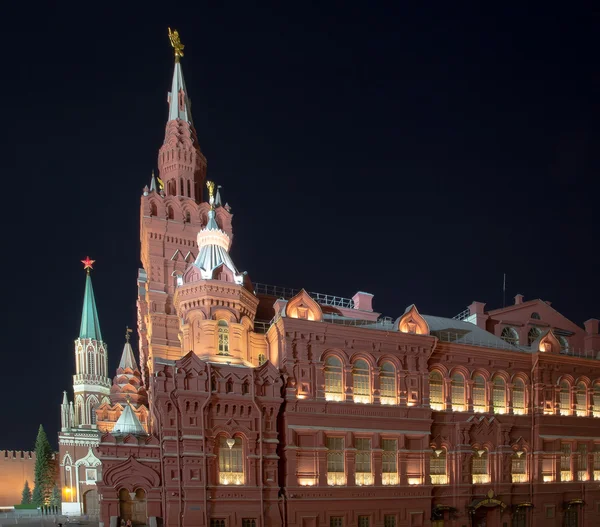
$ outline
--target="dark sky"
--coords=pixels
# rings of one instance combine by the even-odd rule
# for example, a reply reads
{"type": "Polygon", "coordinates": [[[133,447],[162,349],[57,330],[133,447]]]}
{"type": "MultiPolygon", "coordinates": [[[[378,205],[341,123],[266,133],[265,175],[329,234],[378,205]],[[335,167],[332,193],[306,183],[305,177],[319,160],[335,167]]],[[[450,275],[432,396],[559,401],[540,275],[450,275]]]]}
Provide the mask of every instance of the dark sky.
{"type": "Polygon", "coordinates": [[[177,28],[186,47],[183,67],[201,148],[209,160],[209,177],[221,185],[234,214],[234,261],[256,281],[351,297],[357,290],[373,292],[375,309],[395,318],[412,302],[424,313],[451,317],[475,300],[501,306],[503,273],[507,273],[507,297],[543,298],[578,324],[591,317],[600,317],[597,248],[599,175],[600,171],[597,38],[598,17],[590,10],[570,6],[492,10],[471,4],[462,8],[451,2],[398,2],[384,6],[335,2],[248,9],[230,2],[223,8],[181,3],[136,11],[92,11],[83,4],[52,10],[22,2],[3,14],[2,79],[2,174],[4,185],[4,268],[0,400],[4,401],[0,448],[32,448],[39,422],[56,438],[62,390],[71,388],[74,368],[73,340],[78,335],[85,275],[79,261],[88,254],[97,261],[93,277],[102,330],[109,347],[111,372],[117,365],[126,325],[135,326],[136,277],[139,265],[139,197],[154,167],[163,136],[173,63],[166,26],[177,28]]]}

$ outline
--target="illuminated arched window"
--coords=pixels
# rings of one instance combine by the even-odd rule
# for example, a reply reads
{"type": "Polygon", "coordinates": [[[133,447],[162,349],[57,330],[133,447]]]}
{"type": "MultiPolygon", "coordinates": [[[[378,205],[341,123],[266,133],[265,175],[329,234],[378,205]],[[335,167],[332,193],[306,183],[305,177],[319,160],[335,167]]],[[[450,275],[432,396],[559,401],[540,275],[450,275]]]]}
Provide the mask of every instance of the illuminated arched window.
{"type": "Polygon", "coordinates": [[[488,453],[486,449],[473,450],[472,463],[472,480],[473,484],[485,484],[490,482],[489,468],[488,463],[488,453]]]}
{"type": "Polygon", "coordinates": [[[594,386],[593,397],[593,416],[596,417],[600,417],[600,384],[595,384],[594,386]]]}
{"type": "Polygon", "coordinates": [[[343,401],[342,362],[336,357],[331,357],[327,358],[324,369],[325,377],[325,396],[326,400],[339,401],[343,401]]]}
{"type": "Polygon", "coordinates": [[[397,403],[396,394],[396,370],[393,364],[389,362],[385,362],[381,365],[380,372],[380,398],[381,404],[391,404],[393,405],[397,403]]]}
{"type": "Polygon", "coordinates": [[[430,460],[430,473],[432,485],[444,485],[448,483],[446,450],[442,448],[443,449],[437,449],[432,452],[430,460]]]}
{"type": "Polygon", "coordinates": [[[245,480],[244,476],[243,457],[243,445],[241,437],[229,438],[219,437],[219,483],[225,485],[243,485],[245,480]]]}
{"type": "Polygon", "coordinates": [[[444,409],[443,391],[443,382],[442,375],[437,371],[432,371],[429,376],[430,394],[430,405],[431,409],[435,410],[440,411],[444,409]]]}
{"type": "Polygon", "coordinates": [[[516,414],[521,415],[525,414],[525,387],[524,382],[520,379],[516,379],[513,384],[512,397],[513,409],[513,413],[516,414]]]}
{"type": "Polygon", "coordinates": [[[357,403],[371,403],[370,374],[369,367],[366,361],[359,359],[354,362],[352,371],[353,385],[353,400],[357,403]]]}
{"type": "Polygon", "coordinates": [[[496,376],[493,381],[493,388],[492,399],[493,409],[494,413],[502,414],[506,412],[506,397],[505,382],[503,378],[496,376]]]}
{"type": "Polygon", "coordinates": [[[464,377],[460,374],[453,374],[451,381],[451,395],[452,411],[465,411],[465,388],[464,377]]]}
{"type": "Polygon", "coordinates": [[[575,395],[576,399],[576,416],[587,416],[587,390],[586,385],[581,381],[577,386],[575,395]]]}
{"type": "Polygon", "coordinates": [[[478,412],[482,413],[486,411],[486,391],[485,380],[482,375],[477,375],[474,377],[473,392],[473,408],[474,412],[478,412]]]}
{"type": "Polygon", "coordinates": [[[528,335],[528,346],[530,346],[540,337],[541,333],[539,329],[535,327],[533,327],[529,330],[528,335]]]}
{"type": "Polygon", "coordinates": [[[510,327],[504,327],[501,333],[500,338],[506,342],[512,345],[519,345],[518,333],[514,328],[510,327]]]}
{"type": "Polygon", "coordinates": [[[563,381],[560,383],[559,406],[561,415],[570,415],[571,413],[570,385],[567,381],[563,381]]]}
{"type": "Polygon", "coordinates": [[[525,452],[521,450],[513,454],[511,461],[511,475],[512,483],[523,483],[528,481],[527,476],[526,457],[525,452]]]}
{"type": "Polygon", "coordinates": [[[224,320],[218,320],[218,355],[229,355],[229,328],[227,322],[224,320]]]}

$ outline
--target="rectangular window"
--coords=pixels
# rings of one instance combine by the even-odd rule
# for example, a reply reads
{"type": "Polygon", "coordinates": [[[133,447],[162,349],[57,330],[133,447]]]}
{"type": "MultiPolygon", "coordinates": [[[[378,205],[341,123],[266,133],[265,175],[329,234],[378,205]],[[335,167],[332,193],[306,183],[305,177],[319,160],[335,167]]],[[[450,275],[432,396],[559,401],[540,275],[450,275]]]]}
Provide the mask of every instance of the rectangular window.
{"type": "Polygon", "coordinates": [[[520,387],[515,387],[513,390],[513,413],[519,415],[525,414],[525,395],[524,390],[520,387]]]}
{"type": "Polygon", "coordinates": [[[570,443],[563,443],[561,446],[561,458],[560,462],[561,468],[561,481],[572,481],[571,464],[571,453],[572,449],[570,443]]]}
{"type": "Polygon", "coordinates": [[[526,457],[523,451],[520,456],[516,454],[512,456],[511,466],[512,483],[523,483],[527,481],[526,464],[526,457]]]}
{"type": "Polygon", "coordinates": [[[256,519],[250,519],[244,518],[246,519],[242,519],[242,527],[256,527],[256,519]]]}
{"type": "Polygon", "coordinates": [[[577,465],[578,463],[577,477],[578,481],[588,481],[588,473],[587,444],[578,444],[578,450],[577,465]]]}
{"type": "Polygon", "coordinates": [[[444,485],[448,483],[448,479],[446,471],[446,455],[445,450],[441,449],[433,452],[430,459],[430,473],[431,481],[433,485],[444,485]]]}
{"type": "Polygon", "coordinates": [[[243,456],[243,448],[241,438],[237,437],[233,439],[231,438],[220,437],[219,444],[219,483],[225,485],[244,485],[243,456]]]}
{"type": "Polygon", "coordinates": [[[368,516],[358,516],[358,527],[370,527],[370,517],[368,516]]]}
{"type": "Polygon", "coordinates": [[[442,411],[444,406],[443,395],[443,391],[441,377],[439,380],[435,379],[430,380],[430,406],[433,410],[442,411]]]}
{"type": "Polygon", "coordinates": [[[97,472],[95,468],[90,469],[89,467],[87,470],[86,468],[86,478],[87,482],[96,482],[97,478],[97,472]]]}
{"type": "Polygon", "coordinates": [[[330,517],[330,527],[343,527],[343,518],[341,517],[330,517]]]}
{"type": "Polygon", "coordinates": [[[488,471],[488,456],[487,451],[476,451],[473,453],[472,464],[472,478],[473,484],[484,484],[489,483],[490,479],[488,471]]]}
{"type": "Polygon", "coordinates": [[[337,437],[327,437],[327,475],[328,485],[345,485],[346,483],[344,459],[344,439],[337,437]]]}
{"type": "Polygon", "coordinates": [[[380,375],[380,399],[382,404],[396,404],[396,396],[395,377],[391,376],[380,375]]]}
{"type": "Polygon", "coordinates": [[[373,477],[371,469],[371,440],[364,438],[357,438],[355,441],[356,450],[355,471],[355,481],[357,485],[373,485],[373,477]]]}
{"type": "Polygon", "coordinates": [[[224,519],[219,519],[211,518],[210,521],[210,527],[226,527],[226,520],[224,519]]]}
{"type": "Polygon", "coordinates": [[[389,439],[382,439],[382,485],[397,485],[399,481],[397,466],[397,440],[389,439]]]}
{"type": "Polygon", "coordinates": [[[384,515],[384,527],[396,527],[396,516],[394,515],[384,515]]]}
{"type": "Polygon", "coordinates": [[[600,481],[600,444],[596,444],[595,443],[594,448],[593,468],[594,474],[594,481],[600,481]]]}

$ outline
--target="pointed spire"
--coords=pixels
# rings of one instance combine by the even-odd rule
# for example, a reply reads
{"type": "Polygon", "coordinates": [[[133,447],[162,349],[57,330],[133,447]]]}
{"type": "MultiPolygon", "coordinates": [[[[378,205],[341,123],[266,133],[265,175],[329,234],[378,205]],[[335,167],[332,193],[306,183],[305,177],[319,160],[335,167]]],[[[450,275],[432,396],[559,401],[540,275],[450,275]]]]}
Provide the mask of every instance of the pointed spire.
{"type": "Polygon", "coordinates": [[[100,341],[102,340],[92,283],[91,279],[90,270],[94,261],[86,257],[86,260],[81,260],[85,267],[84,267],[87,272],[82,314],[79,338],[88,338],[100,341]]]}
{"type": "Polygon", "coordinates": [[[150,192],[158,190],[157,189],[156,179],[155,174],[153,169],[151,178],[150,191],[152,191],[150,192]]]}
{"type": "Polygon", "coordinates": [[[193,125],[191,113],[191,104],[187,94],[181,66],[180,59],[183,55],[183,50],[184,46],[181,43],[179,35],[177,30],[172,31],[169,27],[169,36],[175,55],[175,66],[172,83],[171,91],[169,94],[169,121],[180,119],[193,125]]]}
{"type": "Polygon", "coordinates": [[[221,208],[222,204],[220,193],[221,185],[217,185],[217,188],[215,198],[215,204],[214,202],[215,208],[220,206],[221,208]]]}
{"type": "Polygon", "coordinates": [[[124,346],[120,362],[118,368],[123,370],[128,369],[134,371],[138,369],[132,347],[129,341],[130,337],[131,329],[127,328],[126,333],[126,342],[124,346]]]}
{"type": "Polygon", "coordinates": [[[113,435],[120,434],[124,435],[131,434],[137,435],[141,434],[146,435],[146,432],[132,408],[129,402],[127,402],[121,415],[115,424],[112,433],[113,435]]]}
{"type": "Polygon", "coordinates": [[[66,405],[68,408],[69,403],[68,400],[67,393],[65,390],[63,393],[63,398],[62,405],[66,405]]]}

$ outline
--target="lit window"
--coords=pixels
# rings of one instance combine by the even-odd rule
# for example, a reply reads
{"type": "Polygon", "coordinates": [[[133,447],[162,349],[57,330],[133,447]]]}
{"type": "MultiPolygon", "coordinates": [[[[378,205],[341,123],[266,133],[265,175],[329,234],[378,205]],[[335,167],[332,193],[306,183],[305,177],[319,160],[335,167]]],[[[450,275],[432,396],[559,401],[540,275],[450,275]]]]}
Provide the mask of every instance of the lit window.
{"type": "Polygon", "coordinates": [[[391,404],[393,405],[397,403],[396,394],[396,374],[395,367],[390,362],[384,362],[381,367],[380,376],[380,400],[381,404],[391,404]]]}
{"type": "Polygon", "coordinates": [[[357,403],[370,403],[371,401],[370,378],[369,367],[366,361],[362,360],[357,360],[353,365],[352,378],[353,376],[353,400],[357,403]]]}
{"type": "Polygon", "coordinates": [[[596,384],[594,387],[593,398],[593,416],[596,417],[600,417],[600,384],[596,384]]]}
{"type": "Polygon", "coordinates": [[[475,450],[473,453],[472,462],[472,480],[473,484],[484,484],[490,482],[490,477],[488,471],[488,452],[484,449],[479,450],[475,450]]]}
{"type": "Polygon", "coordinates": [[[221,436],[219,442],[219,483],[225,485],[240,485],[244,484],[243,455],[243,447],[241,437],[231,438],[226,438],[221,436]]]}
{"type": "Polygon", "coordinates": [[[443,382],[441,374],[437,371],[432,371],[429,376],[430,392],[430,405],[431,409],[440,411],[444,409],[443,394],[443,382]]]}
{"type": "Polygon", "coordinates": [[[506,399],[505,384],[504,380],[500,377],[496,377],[493,382],[493,390],[492,397],[493,409],[494,413],[502,414],[506,412],[506,399]]]}
{"type": "Polygon", "coordinates": [[[600,444],[594,444],[593,470],[593,473],[594,481],[600,481],[600,444]]]}
{"type": "Polygon", "coordinates": [[[587,389],[584,383],[579,383],[577,386],[575,397],[576,395],[576,416],[587,416],[587,389]]]}
{"type": "Polygon", "coordinates": [[[577,469],[577,477],[578,481],[588,481],[588,473],[587,444],[578,444],[577,469]]]}
{"type": "Polygon", "coordinates": [[[451,386],[451,393],[452,411],[465,411],[465,387],[464,380],[463,376],[459,374],[452,375],[451,386]]]}
{"type": "Polygon", "coordinates": [[[561,446],[561,456],[560,460],[561,476],[561,481],[572,481],[571,462],[571,453],[572,449],[570,443],[562,443],[561,446]]]}
{"type": "Polygon", "coordinates": [[[431,483],[434,485],[444,485],[448,483],[448,480],[446,464],[446,453],[445,449],[435,449],[431,455],[430,462],[430,469],[431,483]]]}
{"type": "Polygon", "coordinates": [[[337,437],[327,437],[327,481],[328,485],[345,485],[346,483],[344,460],[344,439],[337,437]]]}
{"type": "Polygon", "coordinates": [[[533,343],[540,337],[541,333],[539,329],[534,327],[529,330],[528,335],[528,346],[532,346],[533,343]]]}
{"type": "Polygon", "coordinates": [[[510,327],[504,327],[501,333],[500,338],[506,342],[512,345],[519,345],[518,333],[514,328],[510,327]]]}
{"type": "Polygon", "coordinates": [[[486,411],[486,405],[485,382],[484,377],[480,375],[476,375],[474,379],[473,390],[473,408],[474,412],[478,412],[482,413],[486,411]]]}
{"type": "Polygon", "coordinates": [[[355,441],[356,452],[355,465],[355,479],[356,485],[373,485],[373,478],[371,466],[371,440],[366,438],[357,438],[355,441]]]}
{"type": "Polygon", "coordinates": [[[525,414],[525,393],[524,382],[520,379],[515,379],[513,386],[512,398],[513,406],[513,413],[519,415],[525,414]]]}
{"type": "Polygon", "coordinates": [[[513,483],[522,483],[527,482],[526,463],[526,457],[525,452],[521,451],[515,453],[512,457],[511,464],[511,475],[513,483]]]}
{"type": "Polygon", "coordinates": [[[266,356],[263,354],[259,354],[258,356],[258,360],[259,366],[265,363],[266,361],[266,356]]]}
{"type": "Polygon", "coordinates": [[[559,406],[561,415],[570,415],[571,413],[570,387],[569,383],[565,381],[560,383],[559,406]]]}
{"type": "Polygon", "coordinates": [[[325,363],[325,396],[326,400],[337,401],[343,401],[342,362],[336,357],[328,357],[325,363]]]}
{"type": "Polygon", "coordinates": [[[382,448],[383,452],[382,457],[382,485],[394,485],[398,484],[397,455],[397,440],[389,439],[382,439],[382,448]]]}
{"type": "Polygon", "coordinates": [[[229,355],[229,328],[227,322],[223,320],[219,320],[218,325],[218,355],[229,355]]]}

